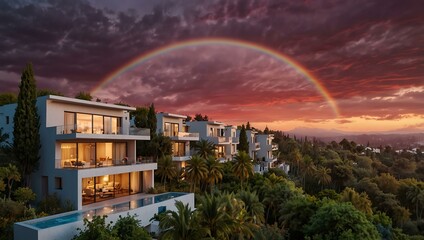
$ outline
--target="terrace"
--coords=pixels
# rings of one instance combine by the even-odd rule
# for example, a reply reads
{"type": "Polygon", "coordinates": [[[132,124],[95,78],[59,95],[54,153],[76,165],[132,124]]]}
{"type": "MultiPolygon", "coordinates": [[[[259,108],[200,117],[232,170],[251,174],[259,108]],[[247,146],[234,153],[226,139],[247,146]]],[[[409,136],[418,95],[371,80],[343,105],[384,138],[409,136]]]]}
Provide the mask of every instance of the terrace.
{"type": "Polygon", "coordinates": [[[59,239],[63,240],[70,239],[77,233],[77,228],[83,228],[83,219],[92,219],[93,216],[107,216],[107,221],[111,221],[116,222],[119,216],[124,216],[128,214],[132,215],[136,214],[136,218],[140,220],[141,225],[145,227],[151,224],[150,219],[156,214],[168,210],[176,210],[174,205],[175,201],[181,201],[185,204],[189,204],[193,209],[194,205],[194,193],[189,193],[170,192],[162,194],[156,195],[139,194],[126,197],[92,204],[85,206],[83,210],[79,211],[74,211],[26,221],[14,224],[15,239],[41,239],[46,240],[55,239],[59,239]]]}

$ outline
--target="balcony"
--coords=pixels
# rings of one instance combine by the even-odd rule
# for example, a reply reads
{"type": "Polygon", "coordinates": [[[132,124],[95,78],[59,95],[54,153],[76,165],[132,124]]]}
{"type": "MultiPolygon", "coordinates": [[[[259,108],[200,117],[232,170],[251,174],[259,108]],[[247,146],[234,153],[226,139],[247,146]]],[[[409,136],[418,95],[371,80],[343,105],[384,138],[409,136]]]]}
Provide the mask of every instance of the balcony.
{"type": "Polygon", "coordinates": [[[228,144],[232,143],[229,141],[232,140],[228,137],[216,136],[209,136],[209,140],[215,144],[228,144]]]}
{"type": "Polygon", "coordinates": [[[107,167],[122,166],[138,164],[142,164],[157,163],[152,157],[139,157],[136,159],[130,159],[126,158],[117,160],[118,159],[105,158],[101,158],[97,161],[91,160],[84,161],[84,160],[80,161],[76,159],[56,159],[55,163],[55,167],[61,169],[81,169],[100,168],[107,167]]]}
{"type": "Polygon", "coordinates": [[[233,144],[239,144],[239,138],[237,137],[232,137],[231,139],[233,144]]]}
{"type": "Polygon", "coordinates": [[[74,124],[68,125],[56,126],[56,138],[61,140],[76,139],[105,139],[128,140],[150,140],[150,129],[130,127],[131,128],[113,127],[104,129],[102,128],[88,127],[85,125],[74,124]]]}
{"type": "Polygon", "coordinates": [[[198,141],[199,139],[199,133],[181,132],[172,132],[166,131],[168,132],[164,132],[164,136],[170,137],[172,141],[173,140],[177,140],[192,141],[198,141]]]}
{"type": "Polygon", "coordinates": [[[250,147],[252,151],[256,151],[260,150],[260,143],[258,142],[253,142],[255,143],[251,143],[250,146],[250,147]]]}

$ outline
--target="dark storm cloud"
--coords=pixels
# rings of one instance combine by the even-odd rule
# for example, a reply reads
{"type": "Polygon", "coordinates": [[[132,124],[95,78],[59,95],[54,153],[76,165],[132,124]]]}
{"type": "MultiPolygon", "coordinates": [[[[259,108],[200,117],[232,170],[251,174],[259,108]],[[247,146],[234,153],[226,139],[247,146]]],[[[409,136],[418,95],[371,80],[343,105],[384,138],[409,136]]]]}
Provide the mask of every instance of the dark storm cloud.
{"type": "MultiPolygon", "coordinates": [[[[5,90],[16,90],[9,78],[20,73],[25,62],[32,61],[41,87],[56,86],[60,91],[72,94],[78,91],[90,89],[110,72],[137,56],[158,47],[182,40],[200,37],[226,37],[246,40],[264,45],[284,53],[298,61],[317,77],[339,103],[342,114],[347,117],[379,114],[381,118],[393,114],[422,113],[424,91],[417,91],[401,96],[395,95],[398,91],[424,85],[424,3],[419,0],[371,1],[367,0],[351,1],[216,0],[146,1],[126,0],[122,2],[92,0],[52,1],[0,1],[0,80],[5,90]]],[[[268,58],[259,60],[245,51],[232,50],[220,55],[213,54],[205,47],[204,52],[196,51],[196,59],[179,52],[143,66],[111,84],[102,98],[114,101],[110,96],[120,96],[120,100],[136,105],[144,104],[153,100],[161,107],[185,109],[194,107],[193,103],[198,103],[199,109],[207,109],[212,113],[221,114],[221,108],[232,109],[237,116],[248,116],[240,109],[249,105],[251,112],[263,116],[257,106],[264,106],[266,110],[276,112],[273,116],[281,118],[306,116],[312,112],[318,120],[328,110],[322,98],[312,86],[304,81],[281,80],[280,76],[292,74],[293,70],[274,63],[268,58]],[[235,59],[224,54],[232,54],[241,58],[235,59]]],[[[302,77],[290,75],[289,79],[302,77]]]]}

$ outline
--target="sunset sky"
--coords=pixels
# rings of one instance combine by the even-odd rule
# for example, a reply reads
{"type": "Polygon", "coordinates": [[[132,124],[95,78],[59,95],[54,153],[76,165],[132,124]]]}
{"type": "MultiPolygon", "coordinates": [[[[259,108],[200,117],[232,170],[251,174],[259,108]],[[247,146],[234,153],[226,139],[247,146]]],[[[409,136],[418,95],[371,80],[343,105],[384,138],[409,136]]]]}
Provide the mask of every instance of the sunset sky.
{"type": "Polygon", "coordinates": [[[234,0],[153,0],[145,1],[135,0],[11,1],[0,1],[0,92],[17,92],[21,72],[27,62],[33,62],[38,88],[54,89],[70,97],[81,91],[90,91],[94,97],[110,103],[124,102],[133,106],[142,106],[153,102],[157,110],[190,115],[197,113],[207,114],[211,119],[231,124],[238,124],[249,121],[254,127],[288,130],[298,127],[333,129],[354,132],[389,131],[394,130],[424,132],[424,0],[384,0],[332,1],[234,0]],[[235,43],[239,41],[246,44],[220,44],[215,42],[199,45],[187,45],[173,50],[173,45],[198,39],[205,41],[216,38],[235,43]],[[158,49],[167,49],[125,70],[125,66],[138,57],[157,52],[158,49]],[[337,106],[338,114],[331,105],[332,99],[337,106]],[[121,69],[120,74],[110,77],[121,69]],[[269,49],[268,54],[260,49],[269,49]],[[284,61],[276,55],[284,57],[284,61]]]}

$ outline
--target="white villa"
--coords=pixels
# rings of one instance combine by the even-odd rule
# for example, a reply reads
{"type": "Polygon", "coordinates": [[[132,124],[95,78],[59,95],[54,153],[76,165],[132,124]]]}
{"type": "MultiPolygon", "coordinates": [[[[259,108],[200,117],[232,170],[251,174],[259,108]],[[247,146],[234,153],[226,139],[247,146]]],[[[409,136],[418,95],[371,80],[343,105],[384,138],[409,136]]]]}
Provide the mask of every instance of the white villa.
{"type": "MultiPolygon", "coordinates": [[[[37,98],[37,105],[40,117],[40,138],[41,142],[39,170],[31,175],[31,187],[36,194],[39,200],[54,193],[63,201],[68,200],[78,211],[85,205],[144,192],[149,188],[154,186],[154,170],[157,169],[157,164],[151,160],[136,159],[136,140],[150,140],[149,129],[142,129],[130,128],[129,119],[129,112],[136,109],[131,107],[89,101],[59,96],[50,95],[37,98]]],[[[13,120],[16,104],[11,104],[0,107],[0,125],[4,127],[4,132],[10,135],[9,141],[13,143],[13,120]]]]}
{"type": "Polygon", "coordinates": [[[276,167],[277,162],[277,158],[274,153],[274,152],[278,150],[278,145],[274,143],[272,143],[273,138],[274,140],[274,135],[272,134],[257,134],[256,137],[258,143],[259,141],[260,147],[260,148],[257,153],[257,157],[263,164],[264,171],[266,171],[270,168],[276,167]]]}
{"type": "Polygon", "coordinates": [[[191,156],[190,149],[190,141],[199,141],[199,133],[193,132],[189,132],[188,129],[189,127],[185,125],[185,120],[187,116],[169,113],[161,113],[156,113],[157,123],[157,133],[161,133],[165,136],[171,137],[172,143],[172,160],[178,163],[178,168],[184,168],[186,164],[186,161],[190,160],[191,156]]]}
{"type": "Polygon", "coordinates": [[[224,123],[215,121],[194,121],[192,122],[188,122],[186,123],[189,128],[189,132],[195,133],[199,133],[200,139],[208,140],[216,145],[216,155],[220,161],[225,161],[232,160],[233,156],[237,154],[237,144],[239,143],[238,138],[236,135],[236,127],[232,126],[226,126],[224,123]]]}

